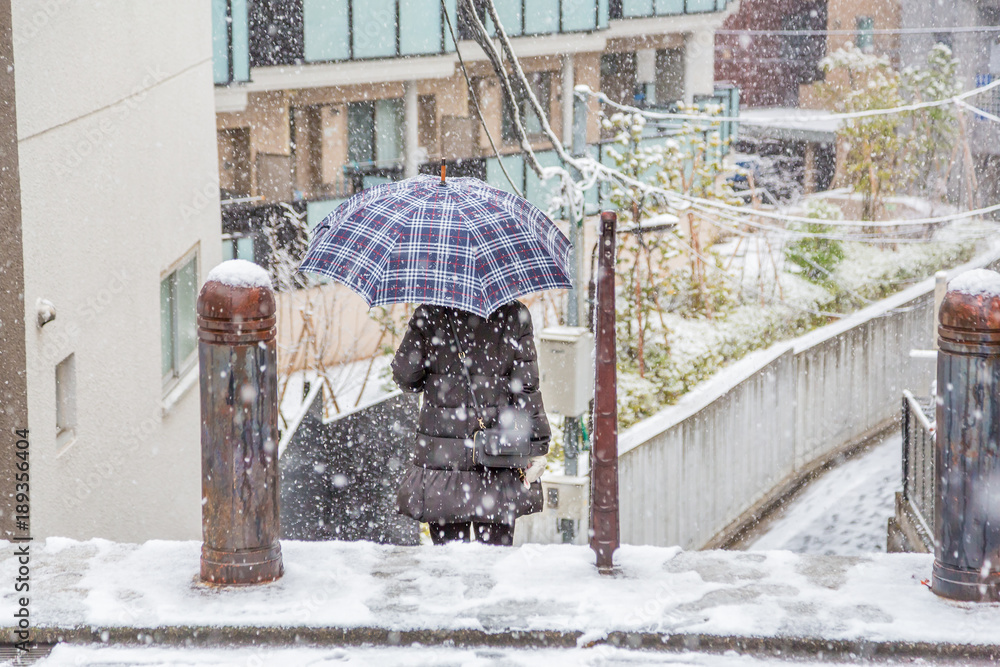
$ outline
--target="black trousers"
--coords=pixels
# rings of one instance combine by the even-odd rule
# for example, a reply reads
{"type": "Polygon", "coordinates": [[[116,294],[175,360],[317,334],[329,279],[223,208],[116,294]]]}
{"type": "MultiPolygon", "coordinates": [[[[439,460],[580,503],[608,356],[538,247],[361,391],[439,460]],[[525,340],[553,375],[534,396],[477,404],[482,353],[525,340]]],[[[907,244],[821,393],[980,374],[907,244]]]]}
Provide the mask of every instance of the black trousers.
{"type": "Polygon", "coordinates": [[[511,546],[513,542],[514,525],[497,523],[459,522],[457,523],[431,523],[429,527],[432,540],[435,545],[458,541],[463,542],[470,542],[470,528],[477,542],[491,545],[504,546],[511,546]]]}

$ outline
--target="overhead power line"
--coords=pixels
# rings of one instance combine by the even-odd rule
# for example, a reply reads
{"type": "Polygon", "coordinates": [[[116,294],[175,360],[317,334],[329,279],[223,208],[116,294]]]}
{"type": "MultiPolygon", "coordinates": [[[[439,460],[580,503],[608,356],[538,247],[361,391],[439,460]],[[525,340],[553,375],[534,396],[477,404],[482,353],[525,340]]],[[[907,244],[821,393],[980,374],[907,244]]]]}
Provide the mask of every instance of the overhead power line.
{"type": "Polygon", "coordinates": [[[500,167],[506,179],[517,196],[523,196],[520,188],[516,185],[508,172],[503,159],[493,138],[478,102],[478,97],[468,72],[465,63],[458,46],[459,42],[451,21],[445,0],[441,0],[441,7],[449,30],[452,37],[458,59],[467,84],[468,90],[479,119],[500,167]]]}
{"type": "MultiPolygon", "coordinates": [[[[721,29],[716,31],[715,35],[754,36],[814,36],[835,35],[854,36],[862,31],[847,29],[800,29],[786,30],[778,29],[774,30],[762,29],[721,29]]],[[[1000,32],[1000,26],[947,26],[945,27],[896,28],[875,29],[863,31],[866,34],[884,35],[954,34],[975,33],[993,33],[1000,32]]]]}
{"type": "Polygon", "coordinates": [[[985,85],[969,90],[954,96],[937,100],[913,103],[897,107],[838,113],[771,116],[723,116],[700,114],[691,114],[649,111],[613,101],[601,92],[596,92],[584,85],[577,86],[576,91],[596,98],[604,104],[628,113],[638,114],[652,120],[686,120],[708,122],[737,122],[753,124],[824,122],[834,120],[848,120],[911,112],[923,109],[945,106],[953,104],[960,105],[966,99],[987,92],[1000,86],[1000,78],[985,85]]]}

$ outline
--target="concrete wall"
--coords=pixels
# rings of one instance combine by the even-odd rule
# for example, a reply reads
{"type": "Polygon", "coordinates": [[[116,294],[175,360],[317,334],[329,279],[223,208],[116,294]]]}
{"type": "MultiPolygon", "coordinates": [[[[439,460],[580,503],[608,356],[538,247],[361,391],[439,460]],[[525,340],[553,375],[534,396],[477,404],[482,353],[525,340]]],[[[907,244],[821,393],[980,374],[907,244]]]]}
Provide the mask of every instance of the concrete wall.
{"type": "Polygon", "coordinates": [[[200,465],[199,402],[196,367],[182,379],[181,390],[165,398],[161,375],[160,279],[188,253],[197,251],[200,279],[221,260],[217,162],[211,63],[210,4],[197,0],[158,3],[147,0],[110,0],[104,3],[21,1],[14,5],[13,15],[23,213],[29,416],[32,436],[32,520],[34,536],[100,537],[117,540],[194,539],[200,536],[200,465]],[[70,354],[75,354],[77,418],[76,439],[56,448],[55,365],[70,354]],[[40,330],[32,324],[38,298],[50,299],[57,309],[57,319],[40,330]]]}
{"type": "MultiPolygon", "coordinates": [[[[934,374],[934,365],[908,358],[910,349],[927,349],[932,342],[934,328],[933,277],[837,323],[746,358],[680,402],[623,433],[619,441],[622,543],[679,546],[694,548],[723,544],[770,502],[830,456],[878,432],[899,418],[899,401],[903,389],[927,387],[934,374]]],[[[950,276],[994,260],[995,254],[951,271],[950,276]]]]}
{"type": "MultiPolygon", "coordinates": [[[[832,457],[865,441],[898,420],[900,395],[905,388],[924,389],[933,377],[934,365],[909,359],[910,349],[927,349],[933,340],[933,277],[843,320],[745,357],[656,415],[629,428],[618,436],[621,543],[663,546],[678,545],[686,549],[721,548],[832,457]]],[[[589,478],[552,476],[542,479],[547,498],[544,512],[520,519],[515,542],[562,543],[557,518],[577,521],[576,543],[585,543],[589,478]],[[553,489],[560,505],[552,507],[553,489]]],[[[995,252],[949,272],[953,275],[997,261],[995,252]]]]}

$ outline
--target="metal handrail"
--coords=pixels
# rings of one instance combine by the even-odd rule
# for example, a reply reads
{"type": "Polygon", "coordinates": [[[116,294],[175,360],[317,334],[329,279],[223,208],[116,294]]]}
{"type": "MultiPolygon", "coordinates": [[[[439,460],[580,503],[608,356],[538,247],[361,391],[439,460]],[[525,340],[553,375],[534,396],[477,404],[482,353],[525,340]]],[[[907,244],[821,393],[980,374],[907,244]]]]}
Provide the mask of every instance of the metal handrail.
{"type": "Polygon", "coordinates": [[[927,536],[932,540],[934,535],[933,526],[936,504],[935,468],[935,436],[923,405],[910,391],[904,389],[902,404],[902,450],[903,498],[908,505],[911,513],[927,536]]]}

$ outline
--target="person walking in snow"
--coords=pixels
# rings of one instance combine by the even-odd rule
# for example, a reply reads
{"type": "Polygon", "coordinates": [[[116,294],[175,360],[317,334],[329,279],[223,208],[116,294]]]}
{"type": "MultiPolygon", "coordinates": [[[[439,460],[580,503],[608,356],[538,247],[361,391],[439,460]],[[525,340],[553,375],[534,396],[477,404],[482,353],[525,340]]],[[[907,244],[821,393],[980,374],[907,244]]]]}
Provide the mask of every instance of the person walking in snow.
{"type": "Polygon", "coordinates": [[[543,504],[540,476],[543,470],[551,432],[539,392],[537,360],[530,315],[523,303],[513,301],[499,307],[487,318],[450,307],[422,305],[415,310],[392,364],[393,379],[406,392],[423,392],[412,465],[397,493],[398,512],[428,524],[434,544],[470,540],[470,532],[478,542],[497,545],[512,545],[516,517],[541,511],[543,504]],[[476,458],[473,442],[477,431],[496,427],[513,412],[530,425],[531,464],[525,469],[483,466],[476,458]]]}

